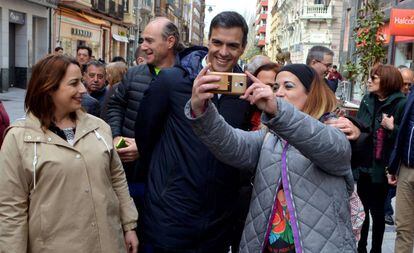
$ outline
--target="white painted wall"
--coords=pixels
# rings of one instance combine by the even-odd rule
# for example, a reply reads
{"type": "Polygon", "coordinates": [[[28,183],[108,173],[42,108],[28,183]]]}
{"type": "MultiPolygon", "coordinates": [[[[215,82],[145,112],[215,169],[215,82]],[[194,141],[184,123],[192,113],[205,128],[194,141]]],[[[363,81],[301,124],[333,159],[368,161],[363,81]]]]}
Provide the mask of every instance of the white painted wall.
{"type": "Polygon", "coordinates": [[[9,10],[21,12],[26,14],[26,21],[24,26],[16,25],[16,67],[30,67],[31,59],[38,60],[38,57],[47,51],[49,36],[48,28],[49,20],[49,12],[46,7],[25,1],[7,0],[0,0],[0,7],[1,12],[0,23],[0,68],[8,68],[9,60],[9,52],[8,54],[9,46],[9,10]],[[46,20],[40,25],[42,31],[33,31],[33,16],[44,18],[46,20]],[[33,33],[37,41],[39,52],[33,47],[33,33]],[[31,46],[31,51],[32,55],[29,56],[29,50],[31,46]]]}

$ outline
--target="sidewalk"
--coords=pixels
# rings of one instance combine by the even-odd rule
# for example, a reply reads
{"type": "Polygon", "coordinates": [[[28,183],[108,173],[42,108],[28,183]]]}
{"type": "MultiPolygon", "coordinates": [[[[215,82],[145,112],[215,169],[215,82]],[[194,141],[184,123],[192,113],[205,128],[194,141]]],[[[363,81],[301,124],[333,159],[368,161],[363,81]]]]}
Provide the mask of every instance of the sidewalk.
{"type": "Polygon", "coordinates": [[[23,117],[25,115],[24,108],[24,102],[26,91],[26,90],[18,88],[9,88],[8,92],[2,93],[0,93],[0,99],[4,105],[5,108],[9,116],[10,120],[10,122],[12,122],[19,118],[23,117]]]}
{"type": "MultiPolygon", "coordinates": [[[[3,102],[7,112],[9,115],[11,123],[15,120],[24,116],[24,99],[26,91],[24,89],[14,88],[10,88],[8,92],[4,93],[0,93],[0,100],[3,102]]],[[[382,250],[385,253],[390,253],[394,252],[394,246],[396,233],[395,232],[395,226],[390,226],[386,225],[382,250]]],[[[392,202],[392,204],[395,208],[395,197],[392,202]]],[[[370,239],[368,245],[372,244],[370,239]]],[[[371,239],[371,231],[369,237],[371,239]]]]}

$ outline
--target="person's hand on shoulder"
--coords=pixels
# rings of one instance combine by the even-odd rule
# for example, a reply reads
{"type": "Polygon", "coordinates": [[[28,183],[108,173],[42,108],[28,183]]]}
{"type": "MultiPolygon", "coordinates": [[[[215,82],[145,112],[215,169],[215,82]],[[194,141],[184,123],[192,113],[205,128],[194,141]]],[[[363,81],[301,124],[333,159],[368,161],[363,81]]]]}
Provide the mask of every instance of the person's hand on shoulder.
{"type": "Polygon", "coordinates": [[[353,124],[350,120],[344,117],[340,117],[337,119],[330,119],[324,122],[326,124],[339,129],[340,130],[345,134],[348,140],[354,140],[358,139],[361,133],[360,129],[353,124]]]}

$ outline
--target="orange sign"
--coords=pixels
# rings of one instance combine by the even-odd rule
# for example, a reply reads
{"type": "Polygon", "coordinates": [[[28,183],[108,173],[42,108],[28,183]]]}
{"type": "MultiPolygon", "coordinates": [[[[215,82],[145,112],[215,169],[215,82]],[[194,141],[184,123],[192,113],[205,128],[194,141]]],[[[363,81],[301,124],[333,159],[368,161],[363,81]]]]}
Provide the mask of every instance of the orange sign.
{"type": "Polygon", "coordinates": [[[393,35],[410,36],[414,36],[414,9],[392,9],[391,11],[390,22],[390,34],[393,35]]]}

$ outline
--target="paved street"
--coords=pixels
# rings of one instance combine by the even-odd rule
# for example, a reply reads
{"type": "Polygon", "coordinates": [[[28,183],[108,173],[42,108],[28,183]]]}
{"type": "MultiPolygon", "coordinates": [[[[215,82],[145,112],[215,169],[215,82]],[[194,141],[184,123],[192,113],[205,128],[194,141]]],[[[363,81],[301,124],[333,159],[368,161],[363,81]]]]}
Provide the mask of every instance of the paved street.
{"type": "MultiPolygon", "coordinates": [[[[4,104],[7,111],[10,117],[10,120],[13,121],[24,116],[24,102],[25,90],[17,88],[10,88],[8,92],[4,93],[0,93],[0,99],[4,104]]],[[[386,231],[384,237],[384,241],[382,249],[384,253],[391,253],[394,251],[395,231],[395,227],[386,225],[386,231]]],[[[395,205],[395,197],[392,204],[395,205]]]]}

